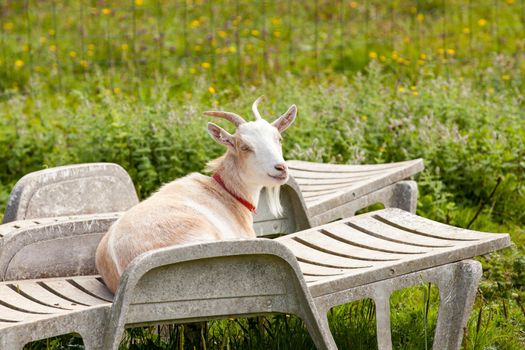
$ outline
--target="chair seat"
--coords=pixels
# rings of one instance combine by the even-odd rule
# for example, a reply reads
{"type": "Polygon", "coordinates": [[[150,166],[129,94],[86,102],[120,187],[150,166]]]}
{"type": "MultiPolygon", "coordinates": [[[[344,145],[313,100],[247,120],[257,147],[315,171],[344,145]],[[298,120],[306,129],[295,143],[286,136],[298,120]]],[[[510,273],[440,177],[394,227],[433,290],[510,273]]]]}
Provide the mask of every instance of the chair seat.
{"type": "Polygon", "coordinates": [[[393,184],[414,175],[424,169],[423,159],[416,159],[402,162],[370,165],[347,165],[318,163],[293,160],[287,161],[290,173],[297,183],[304,198],[309,216],[313,217],[333,208],[367,195],[382,188],[393,184]]]}
{"type": "Polygon", "coordinates": [[[432,221],[398,209],[390,208],[344,219],[276,239],[292,250],[297,259],[313,297],[336,292],[433,267],[467,259],[503,248],[510,245],[509,234],[500,234],[486,233],[458,228],[432,221]]]}
{"type": "Polygon", "coordinates": [[[82,276],[78,277],[11,281],[0,283],[0,335],[3,328],[12,327],[17,324],[21,325],[63,317],[67,317],[72,314],[90,312],[91,309],[105,307],[109,310],[113,297],[112,293],[107,289],[99,276],[82,276]]]}

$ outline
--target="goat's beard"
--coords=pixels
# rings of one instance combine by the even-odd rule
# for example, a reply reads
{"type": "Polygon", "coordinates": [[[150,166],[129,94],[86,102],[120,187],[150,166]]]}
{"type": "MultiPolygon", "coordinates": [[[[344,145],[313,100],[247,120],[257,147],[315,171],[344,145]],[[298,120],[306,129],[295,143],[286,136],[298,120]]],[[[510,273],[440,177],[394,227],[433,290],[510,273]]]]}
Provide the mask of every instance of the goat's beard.
{"type": "Polygon", "coordinates": [[[280,185],[275,185],[277,186],[267,186],[266,189],[266,197],[268,206],[270,211],[275,217],[279,217],[282,216],[283,209],[280,202],[280,185]]]}

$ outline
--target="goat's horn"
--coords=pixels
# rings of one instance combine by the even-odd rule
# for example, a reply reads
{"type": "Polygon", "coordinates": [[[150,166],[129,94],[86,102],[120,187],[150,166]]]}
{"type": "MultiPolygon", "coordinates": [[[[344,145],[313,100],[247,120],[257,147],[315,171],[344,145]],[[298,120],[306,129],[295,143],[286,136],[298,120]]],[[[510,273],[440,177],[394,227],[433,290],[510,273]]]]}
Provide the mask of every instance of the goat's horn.
{"type": "Polygon", "coordinates": [[[231,122],[237,127],[242,124],[247,122],[242,118],[242,117],[236,114],[231,112],[217,111],[207,111],[203,113],[208,116],[213,116],[223,118],[231,122]]]}
{"type": "Polygon", "coordinates": [[[259,103],[264,96],[263,94],[262,96],[258,97],[254,102],[252,106],[252,110],[257,120],[262,119],[262,118],[257,108],[259,103]]]}

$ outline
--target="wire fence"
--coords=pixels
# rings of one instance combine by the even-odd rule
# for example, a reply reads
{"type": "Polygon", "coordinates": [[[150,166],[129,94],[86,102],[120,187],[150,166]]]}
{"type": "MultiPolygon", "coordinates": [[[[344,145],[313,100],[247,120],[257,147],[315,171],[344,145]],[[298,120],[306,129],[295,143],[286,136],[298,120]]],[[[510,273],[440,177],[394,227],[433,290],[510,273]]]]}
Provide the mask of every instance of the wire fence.
{"type": "Polygon", "coordinates": [[[315,0],[257,1],[235,0],[210,1],[198,0],[85,0],[69,1],[47,0],[4,0],[0,8],[0,88],[2,92],[17,90],[29,91],[38,88],[68,89],[93,79],[112,89],[133,90],[146,81],[171,80],[174,88],[188,86],[197,79],[204,79],[213,84],[237,84],[256,83],[287,72],[314,79],[339,73],[349,74],[362,69],[373,60],[402,75],[414,78],[426,72],[440,72],[448,69],[478,71],[493,65],[495,58],[504,61],[498,65],[504,77],[517,69],[524,72],[525,30],[525,0],[488,0],[478,1],[442,0],[418,1],[392,0],[387,2],[379,0],[348,1],[338,0],[315,0]]]}

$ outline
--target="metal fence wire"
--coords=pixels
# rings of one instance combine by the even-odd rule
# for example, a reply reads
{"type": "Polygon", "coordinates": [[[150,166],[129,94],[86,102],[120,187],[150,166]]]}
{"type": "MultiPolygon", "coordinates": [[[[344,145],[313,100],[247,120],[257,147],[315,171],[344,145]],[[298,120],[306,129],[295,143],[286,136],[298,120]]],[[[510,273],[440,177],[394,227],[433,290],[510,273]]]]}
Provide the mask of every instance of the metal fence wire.
{"type": "Polygon", "coordinates": [[[389,1],[373,0],[350,1],[336,0],[315,0],[257,1],[235,0],[206,1],[202,0],[82,0],[70,1],[48,0],[4,0],[0,6],[0,88],[2,92],[40,88],[66,89],[80,80],[93,77],[106,87],[131,90],[142,82],[169,79],[182,86],[202,76],[211,82],[246,84],[259,82],[289,72],[314,79],[336,73],[351,74],[366,67],[373,60],[396,72],[415,77],[426,71],[446,71],[449,67],[477,70],[491,66],[497,57],[508,57],[510,65],[522,70],[525,42],[525,0],[423,0],[417,1],[393,0],[389,1]]]}

